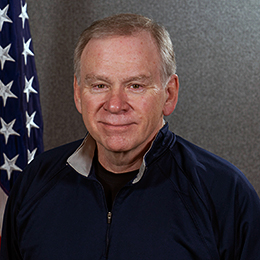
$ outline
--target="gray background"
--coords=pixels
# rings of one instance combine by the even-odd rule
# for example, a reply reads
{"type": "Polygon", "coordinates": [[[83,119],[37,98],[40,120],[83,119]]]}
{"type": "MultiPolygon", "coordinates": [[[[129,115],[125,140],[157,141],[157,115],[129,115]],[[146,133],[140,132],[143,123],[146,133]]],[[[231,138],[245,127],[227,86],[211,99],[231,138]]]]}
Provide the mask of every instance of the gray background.
{"type": "Polygon", "coordinates": [[[41,102],[44,122],[44,141],[46,150],[82,137],[85,133],[85,128],[73,102],[73,71],[72,60],[75,43],[81,31],[95,20],[112,14],[124,12],[139,13],[154,19],[165,26],[170,32],[175,48],[177,60],[177,70],[180,80],[180,93],[178,105],[173,115],[167,118],[173,131],[179,135],[228,160],[242,170],[260,195],[260,101],[260,4],[260,0],[236,0],[232,1],[216,0],[163,0],[157,1],[141,0],[115,0],[109,1],[91,0],[27,0],[29,19],[33,41],[36,63],[40,85],[41,102]]]}

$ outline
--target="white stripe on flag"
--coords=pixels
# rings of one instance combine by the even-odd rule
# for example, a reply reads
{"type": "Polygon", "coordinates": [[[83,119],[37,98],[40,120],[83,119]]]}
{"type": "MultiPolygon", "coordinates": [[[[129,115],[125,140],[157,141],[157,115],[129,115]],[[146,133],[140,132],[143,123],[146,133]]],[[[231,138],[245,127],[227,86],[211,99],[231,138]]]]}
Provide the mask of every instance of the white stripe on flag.
{"type": "Polygon", "coordinates": [[[4,211],[7,199],[8,198],[5,192],[0,188],[0,231],[2,230],[2,226],[4,211]]]}

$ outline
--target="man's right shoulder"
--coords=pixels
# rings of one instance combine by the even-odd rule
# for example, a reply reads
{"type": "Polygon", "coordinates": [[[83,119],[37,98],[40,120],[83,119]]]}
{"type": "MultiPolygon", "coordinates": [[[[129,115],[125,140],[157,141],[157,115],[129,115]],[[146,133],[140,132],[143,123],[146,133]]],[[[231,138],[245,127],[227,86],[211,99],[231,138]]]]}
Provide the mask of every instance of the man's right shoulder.
{"type": "Polygon", "coordinates": [[[84,140],[78,140],[73,142],[72,142],[49,150],[37,156],[25,169],[23,173],[23,174],[28,175],[28,178],[38,178],[42,181],[46,178],[51,178],[65,167],[67,163],[67,159],[76,151],[82,142],[84,140]]]}
{"type": "Polygon", "coordinates": [[[74,153],[83,141],[83,139],[81,139],[76,141],[62,145],[46,151],[37,156],[28,167],[31,165],[48,163],[49,164],[55,164],[59,162],[61,163],[62,162],[67,161],[68,157],[74,153]]]}
{"type": "Polygon", "coordinates": [[[20,175],[16,181],[14,186],[11,192],[10,197],[19,197],[20,202],[32,197],[39,193],[39,191],[44,190],[45,188],[49,189],[53,185],[66,174],[68,167],[66,167],[68,157],[75,152],[82,142],[84,140],[79,140],[52,149],[42,153],[35,158],[24,170],[20,175]]]}

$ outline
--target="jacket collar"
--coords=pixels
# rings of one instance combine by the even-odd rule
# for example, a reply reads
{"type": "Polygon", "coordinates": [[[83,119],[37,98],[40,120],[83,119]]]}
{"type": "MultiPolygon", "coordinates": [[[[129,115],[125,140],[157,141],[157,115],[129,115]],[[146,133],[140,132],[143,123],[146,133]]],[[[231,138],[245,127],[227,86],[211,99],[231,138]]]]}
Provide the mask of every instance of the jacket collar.
{"type": "MultiPolygon", "coordinates": [[[[67,159],[67,163],[75,170],[80,174],[87,177],[89,176],[96,147],[96,142],[89,133],[83,141],[76,151],[67,159]]],[[[175,139],[175,137],[168,129],[168,123],[166,123],[160,130],[157,135],[150,148],[143,157],[143,161],[138,173],[136,177],[133,181],[133,184],[138,182],[142,177],[147,166],[151,163],[163,153],[175,139]]]]}

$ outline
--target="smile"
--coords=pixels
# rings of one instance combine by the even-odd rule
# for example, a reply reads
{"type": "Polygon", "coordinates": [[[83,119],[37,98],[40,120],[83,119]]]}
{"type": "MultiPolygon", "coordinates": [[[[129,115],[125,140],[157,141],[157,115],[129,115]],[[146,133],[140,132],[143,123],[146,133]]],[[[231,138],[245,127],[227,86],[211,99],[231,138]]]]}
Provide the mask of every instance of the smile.
{"type": "Polygon", "coordinates": [[[118,129],[125,129],[133,125],[135,124],[133,123],[121,123],[117,124],[105,122],[100,122],[105,128],[118,129]]]}

